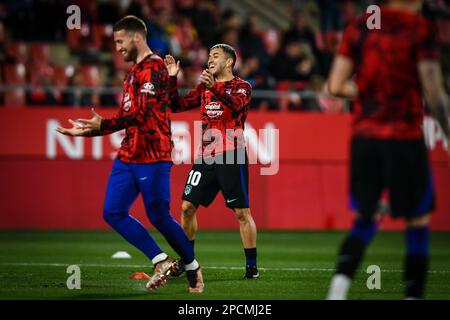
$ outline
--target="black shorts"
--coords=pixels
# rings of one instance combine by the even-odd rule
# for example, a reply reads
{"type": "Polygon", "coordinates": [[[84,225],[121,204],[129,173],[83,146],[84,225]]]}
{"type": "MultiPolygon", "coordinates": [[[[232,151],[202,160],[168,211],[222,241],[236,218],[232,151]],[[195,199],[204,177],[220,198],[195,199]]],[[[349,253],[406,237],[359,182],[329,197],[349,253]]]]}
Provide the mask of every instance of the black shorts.
{"type": "Polygon", "coordinates": [[[352,207],[364,217],[373,217],[377,210],[380,196],[384,189],[388,191],[392,216],[410,218],[419,217],[433,210],[435,206],[435,200],[434,187],[428,159],[428,153],[423,139],[409,141],[354,138],[351,144],[351,185],[352,207]]]}
{"type": "Polygon", "coordinates": [[[237,161],[235,154],[232,150],[233,156],[233,161],[224,161],[227,157],[225,153],[223,163],[219,163],[205,160],[202,163],[194,164],[188,175],[182,197],[182,199],[190,202],[196,205],[200,205],[207,207],[211,204],[219,191],[221,191],[225,199],[225,205],[229,208],[249,208],[248,183],[248,158],[244,150],[240,161],[237,161]]]}

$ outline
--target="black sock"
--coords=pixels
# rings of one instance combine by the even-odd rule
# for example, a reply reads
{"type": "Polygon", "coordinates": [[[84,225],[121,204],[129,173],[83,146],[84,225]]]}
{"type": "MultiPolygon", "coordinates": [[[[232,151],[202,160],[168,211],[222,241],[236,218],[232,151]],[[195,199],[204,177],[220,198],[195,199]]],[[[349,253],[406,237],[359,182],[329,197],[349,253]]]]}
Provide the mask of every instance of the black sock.
{"type": "Polygon", "coordinates": [[[246,265],[252,265],[256,266],[257,264],[257,251],[256,247],[254,248],[244,248],[245,255],[246,259],[246,265]]]}
{"type": "Polygon", "coordinates": [[[345,275],[352,279],[364,255],[365,251],[366,245],[363,240],[357,237],[349,235],[344,241],[340,249],[338,259],[337,269],[336,273],[345,275]]]}
{"type": "Polygon", "coordinates": [[[407,255],[405,262],[405,272],[404,277],[406,288],[406,297],[418,298],[420,299],[424,297],[424,292],[428,267],[428,256],[418,255],[407,255]]]}

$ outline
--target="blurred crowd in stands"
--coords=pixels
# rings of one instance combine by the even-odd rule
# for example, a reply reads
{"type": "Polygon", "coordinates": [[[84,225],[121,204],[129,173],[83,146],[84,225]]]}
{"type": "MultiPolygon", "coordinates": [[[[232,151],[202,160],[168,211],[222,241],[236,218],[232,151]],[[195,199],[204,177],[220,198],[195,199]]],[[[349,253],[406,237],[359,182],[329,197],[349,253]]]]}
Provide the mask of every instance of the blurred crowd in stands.
{"type": "MultiPolygon", "coordinates": [[[[130,67],[114,49],[112,25],[123,16],[131,14],[141,18],[147,23],[149,47],[156,53],[162,56],[169,53],[181,61],[182,73],[179,79],[179,87],[192,88],[198,83],[198,77],[205,67],[209,48],[215,43],[226,43],[234,47],[239,55],[235,69],[236,74],[250,82],[254,90],[269,93],[289,93],[270,100],[263,94],[254,95],[251,108],[260,109],[318,110],[344,110],[344,102],[316,95],[322,88],[344,27],[354,17],[366,10],[367,6],[381,1],[333,0],[296,0],[279,2],[288,6],[286,11],[290,13],[290,23],[287,29],[265,26],[259,15],[226,8],[219,0],[61,0],[30,0],[0,1],[0,89],[0,106],[24,105],[33,106],[119,106],[121,99],[121,88],[124,75],[130,67]],[[70,30],[66,27],[67,7],[75,4],[81,8],[81,29],[70,30]]],[[[449,77],[450,18],[444,14],[442,18],[434,16],[443,52],[443,67],[446,73],[447,90],[450,84],[449,77]]],[[[449,1],[439,0],[429,0],[426,13],[448,12],[449,1]]]]}

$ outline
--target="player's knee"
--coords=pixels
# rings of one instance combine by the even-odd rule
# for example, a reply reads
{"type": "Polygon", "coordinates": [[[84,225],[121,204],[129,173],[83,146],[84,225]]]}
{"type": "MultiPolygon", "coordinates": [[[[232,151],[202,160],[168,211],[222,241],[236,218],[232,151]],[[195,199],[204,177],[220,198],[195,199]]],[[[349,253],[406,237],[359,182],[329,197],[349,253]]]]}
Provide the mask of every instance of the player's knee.
{"type": "Polygon", "coordinates": [[[428,215],[408,220],[408,225],[405,231],[406,239],[406,252],[407,256],[427,256],[429,253],[429,226],[428,228],[429,217],[428,215]]]}
{"type": "Polygon", "coordinates": [[[251,215],[250,210],[247,208],[237,208],[233,209],[235,215],[237,219],[240,223],[246,223],[250,221],[251,215]]]}
{"type": "Polygon", "coordinates": [[[188,217],[188,218],[193,217],[196,213],[197,208],[195,205],[188,201],[183,201],[182,204],[182,212],[183,216],[188,217]]]}
{"type": "Polygon", "coordinates": [[[352,236],[356,237],[360,239],[364,242],[365,245],[367,245],[372,241],[376,234],[377,230],[377,224],[375,220],[371,218],[358,217],[354,222],[353,226],[350,232],[350,236],[352,236]]]}
{"type": "Polygon", "coordinates": [[[103,213],[103,218],[109,225],[113,225],[115,221],[121,217],[122,217],[128,213],[116,212],[113,210],[109,210],[108,208],[104,208],[103,213]]]}
{"type": "Polygon", "coordinates": [[[169,210],[169,203],[166,201],[162,199],[156,199],[152,201],[146,206],[146,208],[149,219],[152,224],[156,226],[157,225],[163,221],[168,218],[171,218],[169,210]]]}
{"type": "Polygon", "coordinates": [[[420,217],[412,218],[407,220],[407,223],[408,227],[413,228],[427,226],[429,223],[430,216],[431,215],[427,214],[420,217]]]}

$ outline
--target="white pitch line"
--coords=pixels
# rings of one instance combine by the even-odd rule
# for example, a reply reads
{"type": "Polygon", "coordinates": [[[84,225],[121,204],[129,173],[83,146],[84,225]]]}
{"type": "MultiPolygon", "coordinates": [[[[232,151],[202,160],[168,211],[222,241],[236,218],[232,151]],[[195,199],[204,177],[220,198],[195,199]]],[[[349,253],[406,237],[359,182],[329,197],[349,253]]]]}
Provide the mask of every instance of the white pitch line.
{"type": "MultiPolygon", "coordinates": [[[[270,268],[260,267],[259,270],[264,272],[267,271],[275,271],[314,272],[333,272],[336,270],[333,268],[270,268]]],[[[101,267],[108,268],[112,267],[127,268],[151,268],[150,264],[142,264],[138,265],[128,264],[107,264],[73,263],[81,267],[101,267]]],[[[8,266],[27,266],[31,267],[35,266],[64,267],[71,265],[70,263],[55,263],[13,262],[0,262],[0,267],[1,265],[8,266]]],[[[231,270],[244,270],[244,267],[224,266],[210,266],[206,265],[201,267],[204,269],[231,270]]],[[[404,270],[386,269],[381,269],[382,272],[395,273],[402,273],[404,270]]],[[[450,270],[429,270],[428,273],[450,273],[450,270]]]]}

